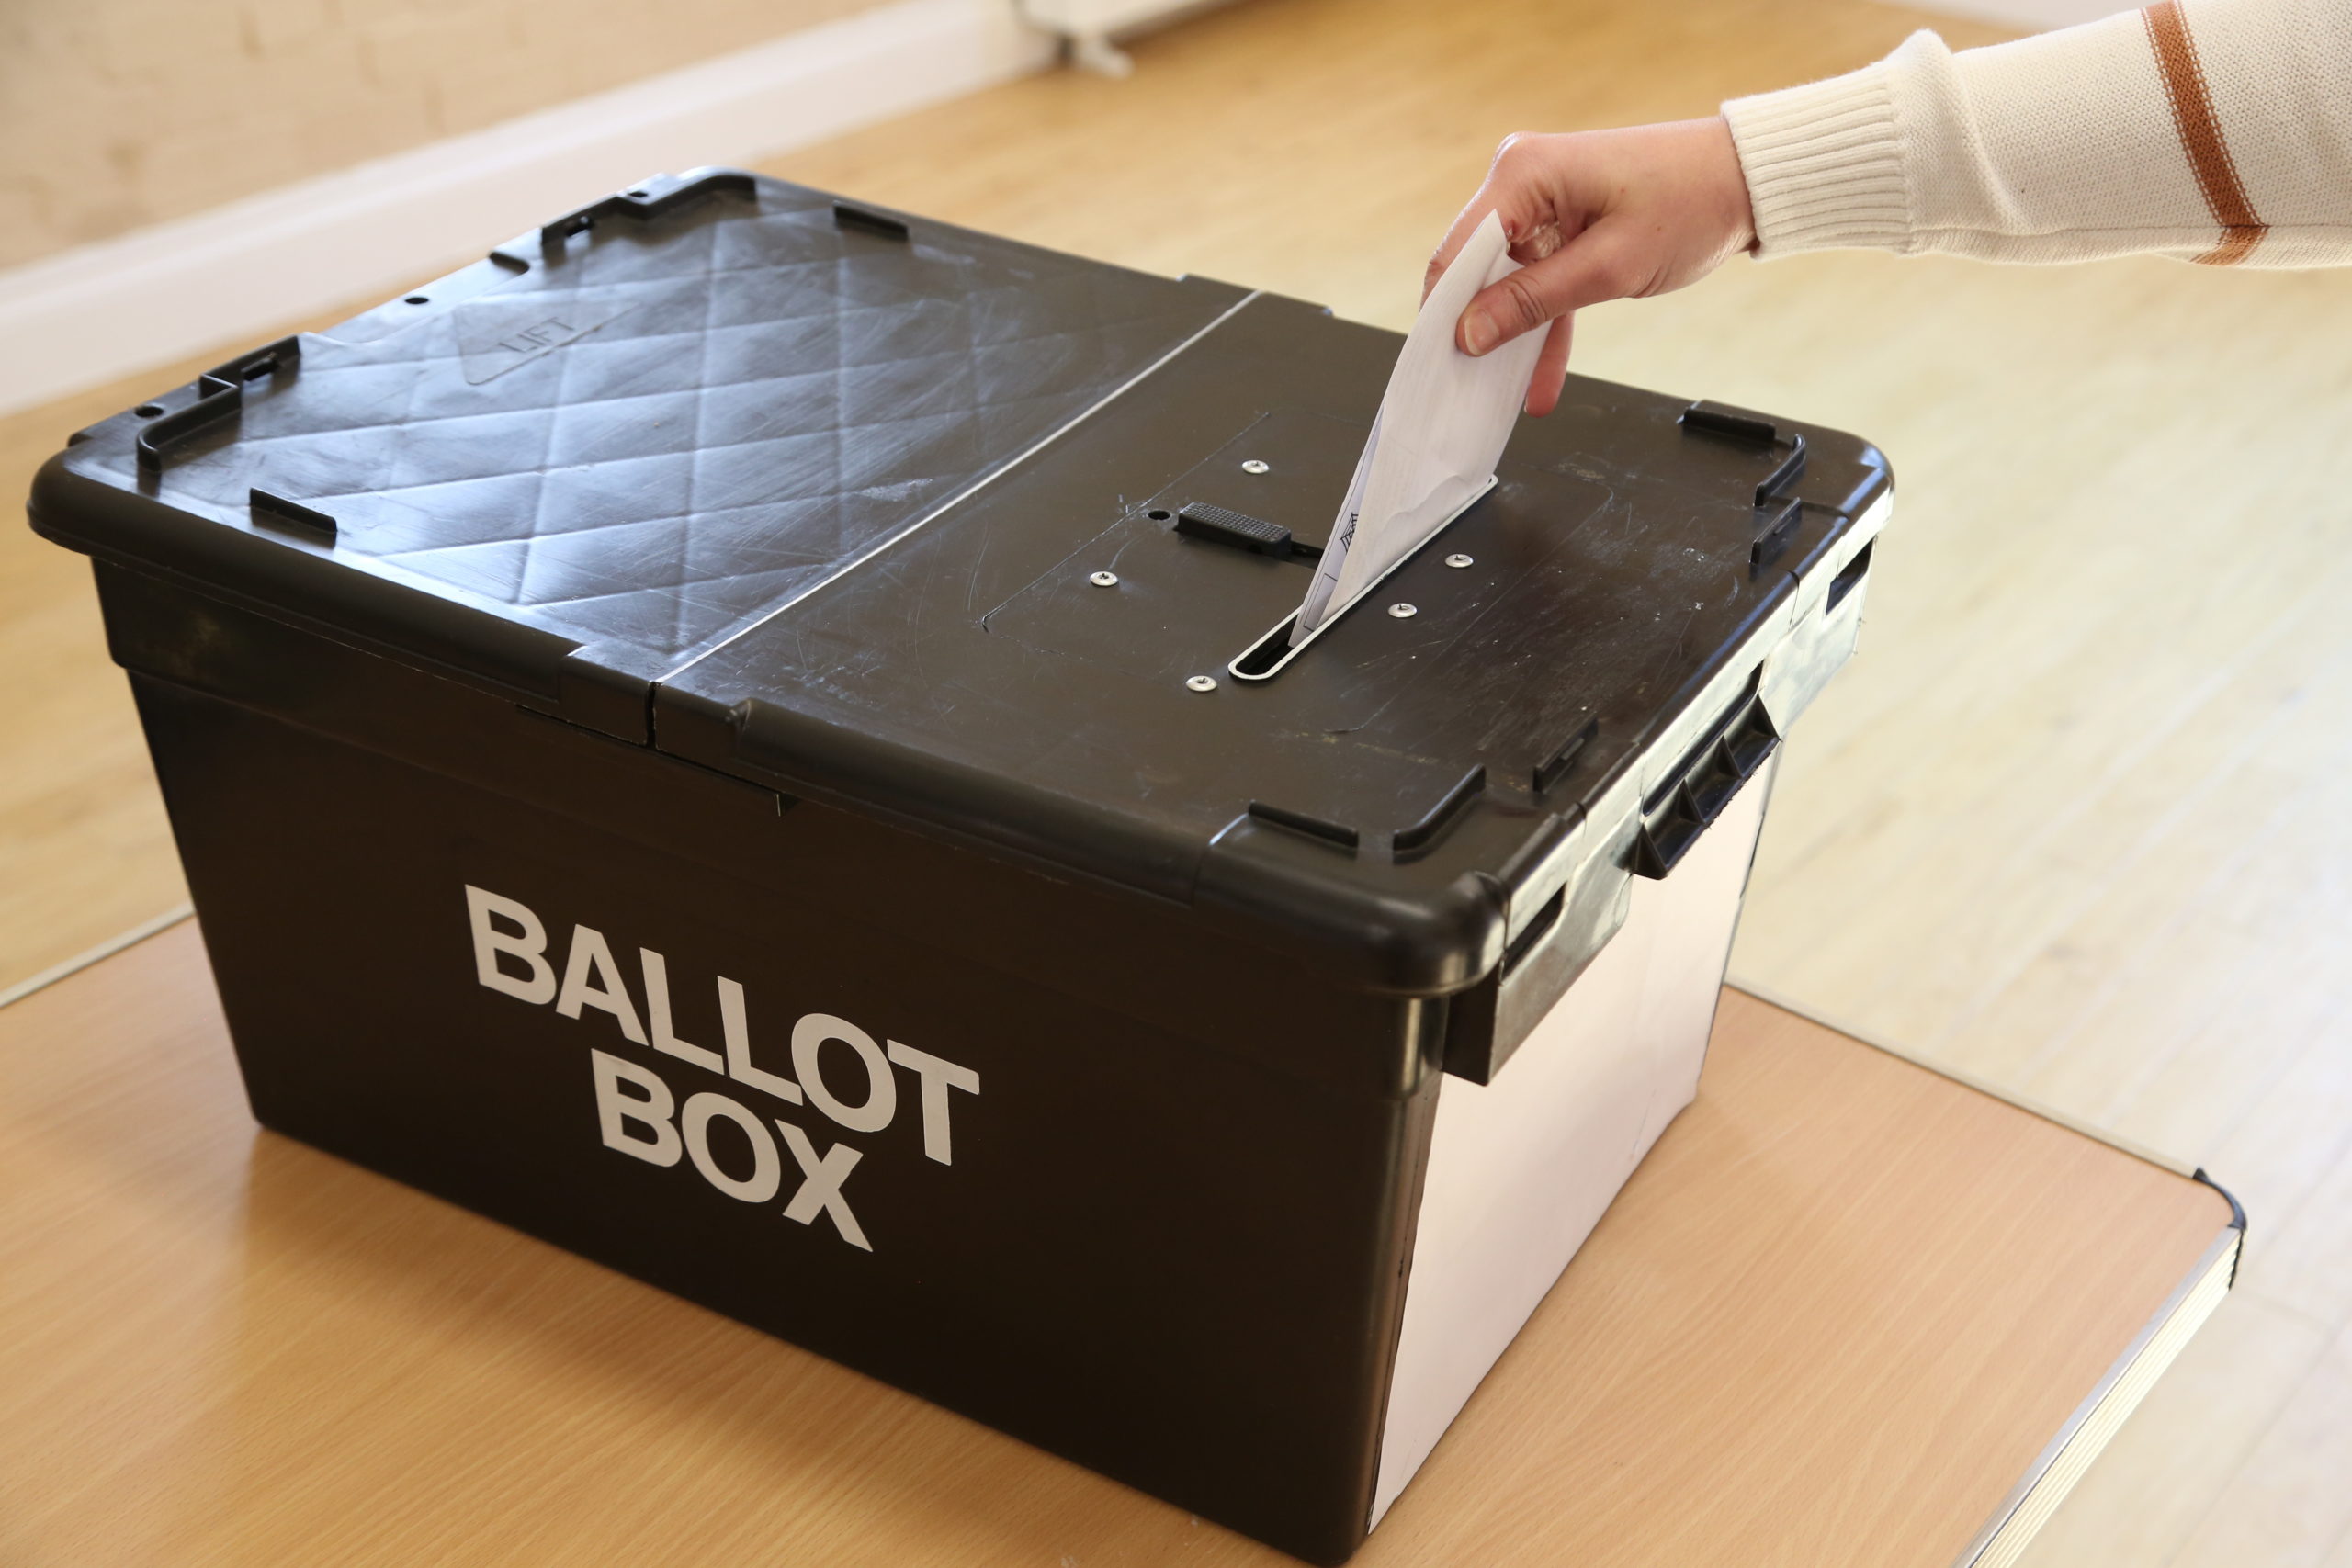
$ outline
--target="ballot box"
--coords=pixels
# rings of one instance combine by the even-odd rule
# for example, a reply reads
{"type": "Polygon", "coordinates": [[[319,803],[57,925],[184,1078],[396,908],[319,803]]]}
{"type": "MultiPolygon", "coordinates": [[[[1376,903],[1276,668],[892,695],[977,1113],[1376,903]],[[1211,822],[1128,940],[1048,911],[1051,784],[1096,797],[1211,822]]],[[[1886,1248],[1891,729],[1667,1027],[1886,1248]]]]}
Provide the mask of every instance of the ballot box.
{"type": "Polygon", "coordinates": [[[855,1368],[1314,1562],[1343,1561],[1377,1524],[1694,1085],[1781,737],[1850,652],[1891,479],[1864,442],[1768,416],[1573,378],[1555,414],[1519,423],[1490,491],[1307,644],[1280,637],[1329,531],[1399,340],[1302,302],[1199,278],[1150,277],[723,169],[648,181],[336,327],[263,346],[78,434],[39,477],[34,525],[94,559],[113,655],[130,673],[257,1121],[855,1368]]]}

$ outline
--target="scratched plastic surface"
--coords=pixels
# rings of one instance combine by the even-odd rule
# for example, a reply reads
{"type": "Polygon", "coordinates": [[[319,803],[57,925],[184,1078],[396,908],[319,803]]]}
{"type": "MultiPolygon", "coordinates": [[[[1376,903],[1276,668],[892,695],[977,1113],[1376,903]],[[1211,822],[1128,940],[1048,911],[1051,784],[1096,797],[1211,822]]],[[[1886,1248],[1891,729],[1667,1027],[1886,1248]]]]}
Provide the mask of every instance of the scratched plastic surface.
{"type": "MultiPolygon", "coordinates": [[[[1854,436],[1756,418],[1713,434],[1683,419],[1690,400],[1573,378],[1558,412],[1516,431],[1493,490],[1272,680],[1243,685],[1226,668],[1300,602],[1312,566],[1177,533],[1171,514],[1200,502],[1273,523],[1310,546],[1326,534],[1400,340],[1293,299],[1136,274],[915,220],[842,220],[831,197],[762,179],[666,210],[614,214],[568,240],[536,238],[302,344],[300,361],[247,380],[244,406],[144,473],[133,460],[138,415],[106,421],[43,475],[35,523],[61,540],[219,589],[562,718],[802,797],[886,817],[1185,903],[1222,897],[1368,953],[1427,949],[1378,983],[1444,991],[1500,957],[1496,910],[1528,870],[1605,803],[1606,880],[1629,876],[1622,839],[1661,810],[1655,786],[1738,719],[1773,643],[1798,642],[1808,695],[1850,649],[1854,612],[1826,613],[1826,577],[1868,566],[1858,525],[1892,484],[1883,457],[1854,436]],[[288,528],[253,502],[254,489],[334,519],[333,536],[288,528]]],[[[159,400],[166,424],[197,397],[186,387],[159,400]]],[[[1596,942],[1611,919],[1603,897],[1588,912],[1596,942]]]]}
{"type": "Polygon", "coordinates": [[[1023,836],[1068,862],[1189,900],[1207,854],[1252,802],[1355,834],[1353,852],[1323,856],[1329,875],[1398,891],[1501,869],[1546,813],[1567,812],[1629,769],[1658,765],[1652,752],[1734,657],[1752,658],[1796,590],[1887,485],[1882,458],[1854,438],[1813,430],[1802,517],[1782,551],[1758,562],[1755,491],[1777,457],[1690,433],[1678,423],[1688,400],[1576,378],[1558,413],[1520,423],[1494,489],[1272,681],[1238,683],[1226,667],[1298,604],[1313,566],[1179,536],[1168,515],[1204,502],[1323,538],[1375,406],[1398,339],[1262,296],[1055,445],[1053,460],[1014,469],[893,552],[888,573],[865,571],[718,649],[656,694],[663,744],[707,761],[871,799],[1001,840],[1023,836]],[[1473,770],[1483,770],[1465,826],[1428,859],[1389,853],[1393,836],[1428,818],[1473,770]],[[1539,791],[1536,769],[1597,723],[1569,775],[1539,791]]]}
{"type": "Polygon", "coordinates": [[[338,560],[617,654],[640,670],[684,659],[825,579],[1067,423],[1214,319],[1241,291],[1148,276],[932,225],[908,244],[836,223],[829,197],[765,181],[756,202],[720,193],[654,221],[605,220],[548,259],[521,244],[528,270],[453,281],[304,343],[296,372],[248,387],[242,417],[164,468],[161,499],[248,527],[248,491],[255,486],[334,517],[338,560]]]}

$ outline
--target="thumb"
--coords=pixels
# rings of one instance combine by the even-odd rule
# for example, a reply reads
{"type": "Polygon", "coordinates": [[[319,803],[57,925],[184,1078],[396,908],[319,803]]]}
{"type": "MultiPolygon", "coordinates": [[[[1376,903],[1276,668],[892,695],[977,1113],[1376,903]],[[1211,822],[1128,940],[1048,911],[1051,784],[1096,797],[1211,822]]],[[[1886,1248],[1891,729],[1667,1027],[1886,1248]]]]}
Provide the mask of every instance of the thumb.
{"type": "Polygon", "coordinates": [[[1636,293],[1637,259],[1621,226],[1604,221],[1586,230],[1555,254],[1513,272],[1479,292],[1465,309],[1457,326],[1456,341],[1464,353],[1479,356],[1519,336],[1581,309],[1636,293]]]}

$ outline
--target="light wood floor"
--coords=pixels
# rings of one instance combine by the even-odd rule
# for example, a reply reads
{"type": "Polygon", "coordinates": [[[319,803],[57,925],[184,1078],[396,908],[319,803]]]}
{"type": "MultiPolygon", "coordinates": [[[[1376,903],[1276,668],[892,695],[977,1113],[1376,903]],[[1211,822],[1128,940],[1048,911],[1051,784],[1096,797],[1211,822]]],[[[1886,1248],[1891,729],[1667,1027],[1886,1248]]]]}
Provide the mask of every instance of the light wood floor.
{"type": "MultiPolygon", "coordinates": [[[[1883,444],[1898,470],[1898,518],[1879,554],[1862,653],[1797,732],[1760,859],[1735,973],[1823,1015],[1938,1057],[2122,1135],[2200,1160],[2246,1201],[2254,1235],[2240,1288],[2036,1546],[2037,1568],[2352,1568],[2352,275],[2228,274],[2152,262],[2032,271],[1843,254],[1731,268],[1687,294],[1589,312],[1578,333],[1580,370],[1847,426],[1883,444]]],[[[1392,326],[1410,318],[1422,259],[1503,133],[1706,113],[1721,97],[1842,69],[1883,53],[1920,18],[1864,0],[1253,0],[1148,41],[1124,84],[1061,74],[1014,85],[777,162],[776,174],[1154,271],[1193,271],[1295,294],[1392,326]]],[[[0,536],[0,986],[121,929],[180,896],[120,680],[105,663],[81,564],[12,530],[0,536]]],[[[161,376],[0,424],[0,485],[17,487],[67,430],[173,378],[161,376]]],[[[1994,35],[1944,22],[1956,45],[1994,35]]]]}

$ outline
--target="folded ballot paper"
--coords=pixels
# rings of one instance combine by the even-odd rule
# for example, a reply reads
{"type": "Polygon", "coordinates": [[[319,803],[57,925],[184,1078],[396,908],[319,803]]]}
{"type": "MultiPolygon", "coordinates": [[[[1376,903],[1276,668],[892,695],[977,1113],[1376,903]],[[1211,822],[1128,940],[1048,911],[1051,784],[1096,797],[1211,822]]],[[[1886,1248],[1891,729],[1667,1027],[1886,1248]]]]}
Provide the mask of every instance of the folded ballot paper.
{"type": "Polygon", "coordinates": [[[1515,271],[1498,218],[1489,212],[1427,297],[1399,355],[1369,437],[1289,640],[1295,647],[1345,608],[1493,485],[1496,464],[1515,422],[1545,334],[1532,331],[1480,358],[1467,355],[1455,346],[1455,323],[1478,291],[1515,271]]]}

